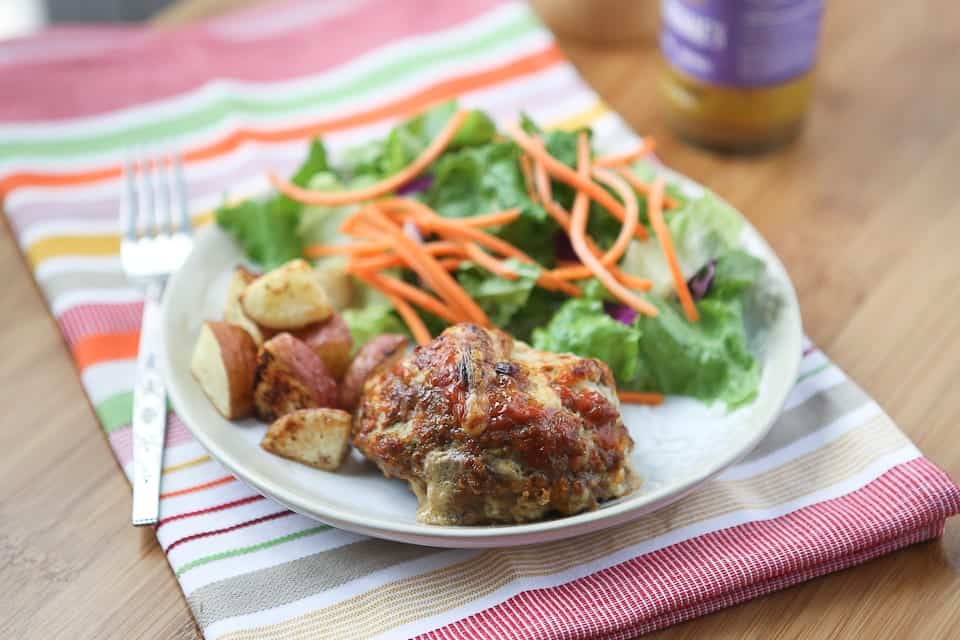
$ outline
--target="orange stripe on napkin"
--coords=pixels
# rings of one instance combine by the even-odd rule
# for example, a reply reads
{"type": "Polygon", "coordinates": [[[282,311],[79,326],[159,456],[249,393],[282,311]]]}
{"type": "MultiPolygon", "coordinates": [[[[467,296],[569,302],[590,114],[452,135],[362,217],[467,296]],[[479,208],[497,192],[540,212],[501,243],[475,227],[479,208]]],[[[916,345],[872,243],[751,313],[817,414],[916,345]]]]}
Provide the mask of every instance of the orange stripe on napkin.
{"type": "Polygon", "coordinates": [[[89,335],[77,342],[72,349],[74,357],[78,367],[81,371],[92,365],[107,361],[136,358],[138,349],[139,331],[132,332],[96,334],[89,335]]]}
{"type": "Polygon", "coordinates": [[[225,476],[213,481],[181,489],[160,494],[160,498],[164,499],[188,494],[225,484],[236,480],[235,476],[225,476]]]}
{"type": "MultiPolygon", "coordinates": [[[[238,129],[226,137],[211,144],[187,152],[182,156],[186,163],[214,158],[227,153],[246,141],[283,142],[361,126],[389,118],[413,114],[437,102],[456,97],[462,93],[502,83],[516,77],[531,74],[562,61],[562,54],[554,43],[544,49],[491,69],[446,80],[408,97],[393,101],[375,109],[348,116],[287,129],[274,130],[238,129]]],[[[61,187],[92,183],[120,177],[121,167],[116,165],[90,171],[70,173],[52,173],[24,172],[11,174],[0,182],[0,201],[16,189],[24,187],[61,187]]]]}

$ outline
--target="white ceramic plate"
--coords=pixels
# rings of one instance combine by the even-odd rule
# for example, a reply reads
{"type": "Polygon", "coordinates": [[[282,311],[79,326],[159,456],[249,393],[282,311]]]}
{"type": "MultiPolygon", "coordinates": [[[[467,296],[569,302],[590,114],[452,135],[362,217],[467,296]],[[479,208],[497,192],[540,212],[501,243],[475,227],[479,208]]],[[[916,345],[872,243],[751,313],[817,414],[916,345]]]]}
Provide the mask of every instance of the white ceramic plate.
{"type": "MultiPolygon", "coordinates": [[[[244,260],[241,252],[226,234],[212,226],[199,232],[194,252],[167,286],[163,309],[164,361],[169,393],[179,416],[209,453],[250,486],[293,510],[336,527],[377,537],[418,544],[448,547],[497,547],[550,541],[602,529],[640,517],[679,499],[743,457],[765,436],[778,413],[798,373],[802,339],[799,310],[794,289],[780,260],[752,226],[746,225],[743,238],[746,248],[767,263],[770,289],[783,300],[778,314],[757,349],[763,367],[759,396],[752,404],[729,414],[718,404],[711,408],[691,399],[671,397],[660,407],[626,406],[622,415],[635,441],[633,464],[644,480],[641,488],[629,496],[607,503],[596,511],[536,523],[501,526],[457,527],[424,525],[415,521],[416,501],[405,482],[386,479],[355,451],[338,473],[319,471],[265,452],[258,446],[266,427],[255,420],[232,423],[221,418],[189,374],[189,358],[203,320],[220,318],[226,286],[233,267],[244,260]]],[[[672,173],[691,193],[701,190],[697,185],[672,173]]]]}

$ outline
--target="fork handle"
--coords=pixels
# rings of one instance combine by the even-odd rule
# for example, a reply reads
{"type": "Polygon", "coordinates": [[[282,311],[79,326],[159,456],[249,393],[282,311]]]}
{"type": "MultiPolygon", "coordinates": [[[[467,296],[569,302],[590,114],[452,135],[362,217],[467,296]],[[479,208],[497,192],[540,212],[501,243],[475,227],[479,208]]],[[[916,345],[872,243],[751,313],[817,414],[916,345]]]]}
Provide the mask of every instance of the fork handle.
{"type": "Polygon", "coordinates": [[[163,287],[159,284],[152,284],[147,287],[138,352],[133,401],[132,429],[133,435],[133,479],[132,524],[138,526],[155,524],[158,520],[159,508],[160,484],[167,414],[166,407],[166,393],[159,365],[160,335],[160,301],[163,287]]]}

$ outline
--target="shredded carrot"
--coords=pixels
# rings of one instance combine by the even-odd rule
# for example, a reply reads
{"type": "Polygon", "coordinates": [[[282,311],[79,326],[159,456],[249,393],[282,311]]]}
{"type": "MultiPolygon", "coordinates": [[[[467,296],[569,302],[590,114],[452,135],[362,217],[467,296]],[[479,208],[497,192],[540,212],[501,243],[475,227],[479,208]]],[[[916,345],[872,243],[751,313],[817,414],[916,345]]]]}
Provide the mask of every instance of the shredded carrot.
{"type": "MultiPolygon", "coordinates": [[[[578,280],[592,278],[596,276],[587,266],[578,263],[557,268],[552,270],[551,274],[555,277],[565,280],[578,280]]],[[[644,291],[652,290],[653,284],[651,280],[634,276],[624,273],[615,267],[610,267],[610,272],[617,280],[629,288],[644,291]]]]}
{"type": "Polygon", "coordinates": [[[639,208],[635,193],[623,180],[611,171],[600,168],[593,168],[593,175],[599,181],[614,190],[625,203],[625,216],[621,230],[615,242],[602,258],[601,263],[608,267],[615,265],[625,253],[639,224],[639,208]]]}
{"type": "Polygon", "coordinates": [[[448,271],[453,271],[457,270],[464,261],[463,259],[459,258],[443,258],[438,261],[441,266],[448,271]]]}
{"type": "Polygon", "coordinates": [[[569,231],[570,223],[570,217],[566,210],[555,201],[553,200],[549,200],[542,203],[549,215],[554,218],[564,231],[569,231]]]}
{"type": "MultiPolygon", "coordinates": [[[[648,196],[649,197],[651,186],[643,181],[627,167],[621,167],[616,170],[635,190],[648,196]]],[[[667,209],[672,209],[678,206],[677,200],[667,194],[663,194],[663,207],[667,209]]]]}
{"type": "Polygon", "coordinates": [[[468,112],[462,110],[454,114],[434,140],[411,164],[394,175],[368,187],[354,191],[324,192],[309,191],[281,178],[272,172],[268,173],[269,182],[281,193],[296,201],[307,204],[337,206],[365,201],[393,192],[416,177],[439,156],[443,153],[467,117],[468,112]]]}
{"type": "Polygon", "coordinates": [[[548,271],[542,271],[539,276],[537,282],[538,286],[547,290],[564,293],[572,297],[579,297],[583,294],[580,288],[565,280],[556,278],[548,271]]]}
{"type": "Polygon", "coordinates": [[[394,255],[384,255],[382,256],[374,256],[367,258],[362,258],[352,259],[347,263],[346,268],[347,273],[356,274],[367,272],[378,272],[385,269],[398,268],[402,268],[407,265],[400,256],[394,255]]]}
{"type": "Polygon", "coordinates": [[[377,242],[383,240],[383,234],[376,230],[369,222],[368,217],[370,208],[362,210],[362,216],[355,219],[347,218],[340,227],[340,232],[355,238],[361,238],[373,242],[377,242]]]}
{"type": "Polygon", "coordinates": [[[319,258],[340,255],[356,255],[358,256],[376,254],[388,250],[393,246],[389,243],[383,242],[361,242],[357,243],[351,243],[331,245],[313,244],[304,248],[304,256],[310,258],[319,258]]]}
{"type": "Polygon", "coordinates": [[[385,274],[364,273],[358,277],[384,293],[398,296],[447,321],[454,324],[459,322],[463,319],[457,315],[445,304],[421,290],[401,280],[385,274]]]}
{"type": "Polygon", "coordinates": [[[440,216],[427,206],[415,200],[398,198],[390,201],[391,205],[404,208],[412,215],[417,223],[426,230],[443,235],[451,235],[458,238],[475,242],[507,257],[514,257],[527,262],[532,262],[532,259],[519,249],[500,239],[463,222],[467,218],[444,218],[440,216]]]}
{"type": "Polygon", "coordinates": [[[648,215],[661,247],[663,254],[672,273],[676,292],[686,315],[689,321],[694,322],[699,321],[699,314],[685,279],[680,268],[669,230],[663,218],[662,205],[664,182],[663,177],[658,175],[651,186],[648,205],[648,215]]]}
{"type": "Polygon", "coordinates": [[[534,181],[536,185],[538,193],[544,201],[553,201],[551,181],[542,161],[536,160],[534,163],[534,181]]]}
{"type": "Polygon", "coordinates": [[[501,262],[488,254],[474,242],[468,242],[464,246],[468,258],[483,268],[499,276],[509,280],[514,280],[518,279],[519,275],[501,262]]]}
{"type": "Polygon", "coordinates": [[[634,391],[618,390],[617,393],[621,402],[632,404],[655,405],[661,405],[665,399],[663,394],[654,392],[638,392],[634,391]]]}
{"type": "MultiPolygon", "coordinates": [[[[582,192],[605,208],[613,215],[622,222],[626,214],[624,205],[619,202],[608,192],[591,180],[589,174],[581,175],[549,154],[541,141],[531,137],[515,125],[510,125],[507,130],[516,143],[526,152],[543,163],[545,169],[548,173],[582,192]]],[[[636,228],[636,237],[643,239],[647,237],[646,231],[641,225],[636,228]]]]}
{"type": "Polygon", "coordinates": [[[532,202],[537,202],[537,193],[534,184],[533,174],[532,174],[530,157],[524,154],[520,156],[520,165],[524,180],[526,191],[532,202]]]}
{"type": "Polygon", "coordinates": [[[338,229],[341,233],[354,236],[357,226],[362,224],[364,219],[367,214],[368,209],[377,206],[377,203],[372,203],[364,207],[360,208],[349,215],[341,222],[338,229]]]}
{"type": "Polygon", "coordinates": [[[443,299],[454,309],[459,309],[468,320],[486,327],[491,326],[488,317],[475,301],[470,297],[450,274],[428,253],[419,245],[404,235],[399,227],[378,209],[369,210],[368,217],[372,223],[383,231],[395,244],[395,250],[418,275],[443,299]]]}
{"type": "Polygon", "coordinates": [[[542,161],[536,159],[534,167],[535,175],[534,180],[536,184],[539,201],[564,231],[568,232],[570,225],[570,217],[568,212],[555,201],[553,200],[550,180],[542,161]]]}
{"type": "MultiPolygon", "coordinates": [[[[622,285],[604,266],[592,252],[587,242],[586,231],[589,208],[589,202],[586,191],[579,190],[576,196],[571,217],[571,227],[570,236],[572,247],[579,258],[594,274],[612,295],[626,305],[645,315],[654,316],[658,315],[658,310],[648,302],[637,296],[622,285]]],[[[589,147],[586,135],[581,133],[578,139],[578,177],[584,177],[590,170],[589,147]]]]}
{"type": "MultiPolygon", "coordinates": [[[[550,186],[549,177],[543,167],[542,163],[538,162],[535,166],[541,170],[541,173],[537,173],[535,177],[540,195],[541,201],[547,211],[557,222],[565,232],[569,235],[570,225],[570,214],[565,209],[552,199],[552,194],[550,186]]],[[[588,237],[587,241],[591,251],[597,256],[601,256],[601,251],[595,244],[592,239],[588,237]]],[[[577,279],[566,277],[560,276],[564,279],[577,279]]],[[[552,273],[557,271],[555,268],[552,273]]],[[[565,265],[558,265],[562,267],[565,265]]]]}
{"type": "Polygon", "coordinates": [[[442,256],[452,255],[462,257],[466,255],[462,243],[446,240],[433,240],[422,245],[424,249],[428,254],[436,256],[442,256]]]}
{"type": "MultiPolygon", "coordinates": [[[[347,266],[348,270],[352,272],[365,271],[378,271],[389,268],[405,267],[406,263],[398,256],[392,254],[351,259],[347,266]]],[[[449,241],[432,241],[421,245],[426,253],[433,256],[452,256],[461,257],[466,254],[461,243],[449,241]]]]}
{"type": "Polygon", "coordinates": [[[578,263],[568,265],[559,267],[551,270],[551,274],[555,277],[567,280],[577,280],[590,278],[594,277],[593,272],[583,264],[578,263]]]}
{"type": "Polygon", "coordinates": [[[636,148],[628,152],[600,157],[594,160],[594,166],[603,167],[618,167],[632,162],[652,152],[655,146],[655,141],[648,137],[641,140],[636,148]]]}
{"type": "MultiPolygon", "coordinates": [[[[423,222],[424,226],[441,235],[447,234],[467,240],[486,247],[506,257],[511,257],[525,263],[536,264],[532,258],[521,250],[500,239],[468,226],[457,224],[455,220],[434,217],[423,222]]],[[[582,293],[578,287],[558,278],[554,278],[549,271],[543,270],[537,280],[537,284],[546,289],[565,293],[573,297],[579,297],[582,293]]]]}
{"type": "Polygon", "coordinates": [[[419,345],[427,345],[432,339],[428,329],[420,317],[412,307],[404,300],[392,294],[384,292],[385,296],[395,308],[410,330],[412,335],[419,345]]]}
{"type": "MultiPolygon", "coordinates": [[[[444,218],[422,203],[411,199],[396,198],[388,201],[389,205],[407,210],[418,224],[424,229],[442,236],[451,236],[466,242],[474,242],[495,252],[504,257],[512,257],[526,263],[537,264],[530,256],[508,242],[465,223],[470,218],[444,218]]],[[[549,271],[544,270],[536,282],[545,289],[564,292],[575,297],[581,295],[579,288],[566,281],[552,277],[549,271]]]]}
{"type": "Polygon", "coordinates": [[[653,288],[653,284],[651,280],[627,274],[620,270],[617,270],[614,274],[617,279],[623,284],[629,288],[644,291],[648,291],[653,288]]]}
{"type": "MultiPolygon", "coordinates": [[[[449,219],[461,224],[476,228],[505,225],[514,222],[520,215],[520,210],[515,208],[483,214],[449,219]]],[[[388,212],[406,211],[412,215],[414,220],[419,221],[425,216],[437,216],[434,211],[422,203],[409,198],[399,197],[381,200],[377,203],[388,212]]]]}
{"type": "Polygon", "coordinates": [[[484,214],[465,217],[459,219],[466,225],[478,228],[485,227],[506,225],[511,223],[518,219],[520,215],[520,210],[515,208],[501,211],[484,214]]]}
{"type": "Polygon", "coordinates": [[[524,252],[506,241],[474,228],[457,222],[457,219],[449,219],[436,216],[417,221],[425,228],[442,236],[447,235],[475,242],[505,257],[513,257],[525,262],[533,262],[531,258],[524,252]]]}

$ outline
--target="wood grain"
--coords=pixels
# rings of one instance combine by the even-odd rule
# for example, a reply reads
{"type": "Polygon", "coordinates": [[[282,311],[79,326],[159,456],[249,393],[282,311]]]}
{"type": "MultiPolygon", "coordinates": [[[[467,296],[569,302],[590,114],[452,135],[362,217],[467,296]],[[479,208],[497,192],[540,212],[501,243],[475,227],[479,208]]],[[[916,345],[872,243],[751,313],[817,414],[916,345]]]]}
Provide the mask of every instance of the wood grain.
{"type": "MultiPolygon", "coordinates": [[[[759,157],[723,157],[696,150],[673,139],[661,124],[654,87],[659,58],[652,42],[607,47],[566,36],[560,45],[590,84],[639,131],[658,137],[659,153],[669,165],[709,185],[745,212],[782,256],[798,288],[807,333],[878,400],[931,459],[959,479],[960,380],[960,173],[960,81],[959,6],[945,1],[886,3],[881,12],[868,0],[829,3],[815,100],[804,136],[789,149],[759,157]]],[[[129,527],[129,489],[81,391],[75,369],[6,229],[0,241],[0,308],[13,310],[13,321],[0,326],[0,387],[4,398],[0,507],[0,638],[199,638],[174,579],[150,532],[129,527]]],[[[960,624],[960,524],[952,521],[941,539],[660,632],[651,637],[678,640],[713,638],[955,637],[960,624]]],[[[207,16],[244,0],[185,0],[160,19],[167,25],[207,16]]]]}

